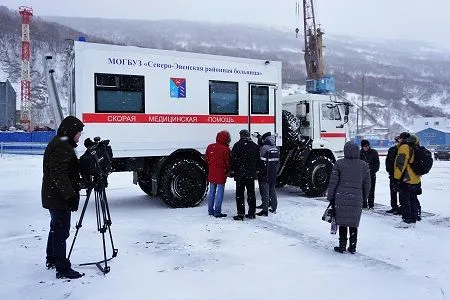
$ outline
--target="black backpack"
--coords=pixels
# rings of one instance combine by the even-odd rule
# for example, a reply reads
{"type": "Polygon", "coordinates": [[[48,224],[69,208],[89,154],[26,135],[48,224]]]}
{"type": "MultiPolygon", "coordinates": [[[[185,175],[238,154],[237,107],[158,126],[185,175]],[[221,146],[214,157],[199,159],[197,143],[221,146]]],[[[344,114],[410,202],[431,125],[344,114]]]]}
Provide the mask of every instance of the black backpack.
{"type": "Polygon", "coordinates": [[[420,176],[424,175],[428,173],[432,167],[433,163],[433,160],[431,152],[427,149],[424,147],[415,145],[410,147],[414,150],[414,160],[410,165],[411,168],[415,174],[420,176]]]}

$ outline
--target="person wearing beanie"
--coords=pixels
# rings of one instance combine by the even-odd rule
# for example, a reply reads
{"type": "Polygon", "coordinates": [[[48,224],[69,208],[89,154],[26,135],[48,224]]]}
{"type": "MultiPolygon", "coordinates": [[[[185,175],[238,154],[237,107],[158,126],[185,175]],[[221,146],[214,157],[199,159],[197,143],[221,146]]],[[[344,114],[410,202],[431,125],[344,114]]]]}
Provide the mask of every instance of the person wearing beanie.
{"type": "Polygon", "coordinates": [[[251,140],[250,132],[246,129],[244,129],[239,132],[240,136],[240,140],[234,144],[231,154],[231,171],[236,182],[236,197],[237,215],[232,218],[235,220],[244,220],[244,216],[250,219],[255,219],[256,208],[255,181],[257,178],[257,165],[260,158],[259,153],[259,146],[251,140]],[[248,214],[245,214],[245,209],[244,194],[246,189],[247,191],[248,214]]]}
{"type": "Polygon", "coordinates": [[[42,207],[49,210],[51,219],[46,251],[47,255],[46,260],[46,265],[48,269],[56,268],[56,278],[63,278],[74,279],[82,277],[84,275],[72,269],[70,262],[66,257],[66,241],[69,236],[70,226],[71,212],[78,209],[80,197],[80,185],[81,179],[79,168],[79,163],[74,149],[79,141],[84,125],[77,117],[69,116],[62,121],[57,131],[57,135],[50,141],[45,150],[43,160],[43,174],[41,194],[42,207]]]}
{"type": "Polygon", "coordinates": [[[391,213],[397,215],[401,214],[401,210],[398,204],[397,195],[398,193],[394,176],[394,167],[395,159],[397,155],[398,149],[400,145],[399,142],[399,137],[398,135],[395,139],[395,145],[389,148],[388,151],[385,162],[386,171],[389,175],[390,186],[390,199],[391,209],[386,211],[386,213],[391,213]]]}
{"type": "Polygon", "coordinates": [[[370,147],[370,142],[364,138],[361,142],[360,159],[364,161],[369,165],[371,178],[371,186],[368,199],[363,202],[363,208],[367,208],[372,209],[374,208],[374,197],[375,193],[376,175],[380,167],[380,164],[378,152],[370,147]]]}
{"type": "Polygon", "coordinates": [[[415,173],[411,166],[415,159],[414,152],[411,147],[415,145],[419,145],[419,140],[417,136],[404,132],[399,137],[399,142],[400,144],[394,165],[394,177],[399,193],[399,197],[402,213],[402,221],[396,227],[404,228],[413,227],[415,226],[416,221],[420,219],[420,204],[418,200],[417,195],[421,193],[421,177],[415,173]]]}
{"type": "Polygon", "coordinates": [[[275,188],[280,154],[279,150],[276,146],[276,137],[269,134],[264,140],[263,145],[260,149],[260,158],[258,168],[258,183],[262,202],[261,211],[256,214],[259,216],[268,216],[268,211],[276,213],[278,201],[275,188]]]}

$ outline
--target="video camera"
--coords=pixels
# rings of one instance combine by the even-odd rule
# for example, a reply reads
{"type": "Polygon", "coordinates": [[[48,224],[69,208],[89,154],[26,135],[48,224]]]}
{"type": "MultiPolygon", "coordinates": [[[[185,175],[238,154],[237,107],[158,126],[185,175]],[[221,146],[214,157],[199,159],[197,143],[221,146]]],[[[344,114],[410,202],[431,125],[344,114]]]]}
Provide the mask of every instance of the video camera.
{"type": "Polygon", "coordinates": [[[109,146],[109,140],[103,140],[99,137],[95,137],[93,142],[90,138],[85,139],[84,145],[87,149],[84,154],[80,157],[79,161],[80,165],[80,169],[82,176],[100,176],[107,177],[112,171],[112,162],[113,154],[111,146],[109,146]]]}

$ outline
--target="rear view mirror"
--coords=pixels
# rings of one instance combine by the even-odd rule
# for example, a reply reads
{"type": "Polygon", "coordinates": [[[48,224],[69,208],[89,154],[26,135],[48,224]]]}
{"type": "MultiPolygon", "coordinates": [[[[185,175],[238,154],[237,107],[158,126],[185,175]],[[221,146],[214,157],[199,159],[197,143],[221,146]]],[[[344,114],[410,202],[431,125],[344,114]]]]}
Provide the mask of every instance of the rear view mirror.
{"type": "Polygon", "coordinates": [[[348,121],[348,115],[345,115],[344,118],[344,122],[347,123],[348,121]]]}
{"type": "Polygon", "coordinates": [[[296,113],[297,117],[301,118],[306,117],[307,113],[307,108],[305,103],[299,103],[298,105],[297,103],[296,109],[296,113]]]}
{"type": "MultiPolygon", "coordinates": [[[[345,105],[344,114],[345,112],[345,117],[347,117],[347,118],[346,123],[348,121],[348,117],[347,116],[349,115],[349,105],[345,105]]],[[[344,119],[345,121],[345,118],[344,119]]]]}

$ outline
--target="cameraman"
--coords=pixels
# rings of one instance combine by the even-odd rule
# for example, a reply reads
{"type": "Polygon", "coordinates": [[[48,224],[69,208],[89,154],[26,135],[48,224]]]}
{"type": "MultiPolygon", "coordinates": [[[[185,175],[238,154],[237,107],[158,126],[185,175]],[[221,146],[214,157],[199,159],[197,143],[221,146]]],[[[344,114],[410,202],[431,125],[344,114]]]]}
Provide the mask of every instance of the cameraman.
{"type": "Polygon", "coordinates": [[[47,245],[47,255],[46,264],[48,269],[56,267],[56,277],[74,279],[82,277],[84,275],[72,269],[70,262],[66,257],[66,240],[69,236],[71,211],[77,211],[80,198],[80,176],[78,159],[74,150],[80,138],[84,125],[80,120],[72,116],[68,116],[62,122],[58,129],[57,134],[49,143],[45,150],[43,161],[43,177],[41,194],[42,206],[49,210],[51,218],[49,235],[47,245]]]}

